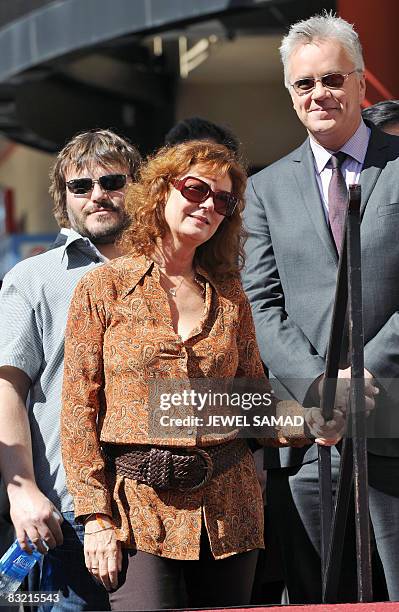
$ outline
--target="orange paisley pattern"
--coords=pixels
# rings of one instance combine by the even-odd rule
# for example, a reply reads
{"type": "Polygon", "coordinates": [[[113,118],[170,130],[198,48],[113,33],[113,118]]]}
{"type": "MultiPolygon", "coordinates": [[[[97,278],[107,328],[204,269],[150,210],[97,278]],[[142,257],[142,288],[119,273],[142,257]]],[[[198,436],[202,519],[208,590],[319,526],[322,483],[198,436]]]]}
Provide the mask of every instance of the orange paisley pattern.
{"type": "Polygon", "coordinates": [[[247,453],[239,463],[212,480],[196,492],[160,491],[122,476],[113,476],[105,471],[101,448],[103,442],[126,444],[158,444],[173,446],[204,446],[217,444],[226,439],[220,436],[195,435],[185,438],[158,438],[148,436],[148,380],[160,379],[265,377],[256,342],[250,309],[239,280],[216,284],[202,270],[198,270],[198,278],[204,285],[205,304],[203,318],[185,342],[173,330],[167,297],[159,283],[159,270],[153,262],[143,257],[124,256],[88,273],[78,284],[70,308],[65,341],[65,363],[61,430],[63,459],[69,488],[74,497],[76,517],[96,512],[111,515],[117,528],[117,535],[124,545],[164,557],[186,560],[199,559],[201,527],[205,524],[214,558],[223,558],[236,553],[263,547],[263,503],[251,453],[247,453]]]}

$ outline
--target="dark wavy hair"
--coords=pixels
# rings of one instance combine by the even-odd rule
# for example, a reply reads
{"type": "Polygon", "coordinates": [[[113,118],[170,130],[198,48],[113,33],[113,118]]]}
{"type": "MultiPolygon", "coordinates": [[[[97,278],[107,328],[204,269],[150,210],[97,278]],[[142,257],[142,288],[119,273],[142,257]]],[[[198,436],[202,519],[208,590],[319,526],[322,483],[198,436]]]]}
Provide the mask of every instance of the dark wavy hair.
{"type": "Polygon", "coordinates": [[[189,141],[173,146],[163,147],[142,166],[136,183],[129,186],[124,204],[131,219],[131,224],[122,234],[120,244],[124,252],[151,257],[158,239],[167,235],[168,227],[164,214],[164,210],[173,179],[179,178],[188,172],[191,167],[195,166],[215,177],[229,175],[232,182],[232,191],[239,201],[232,216],[224,219],[213,236],[206,242],[196,249],[195,261],[216,280],[238,275],[243,262],[243,244],[244,234],[242,226],[242,213],[244,206],[244,193],[247,179],[245,171],[233,152],[224,146],[206,141],[189,141]]]}
{"type": "Polygon", "coordinates": [[[68,169],[72,167],[79,171],[85,168],[91,169],[96,166],[111,168],[116,165],[120,166],[135,179],[140,162],[140,155],[136,147],[110,130],[105,129],[101,130],[92,130],[75,135],[58,154],[55,163],[50,172],[50,183],[49,192],[53,200],[53,214],[59,226],[69,228],[70,224],[66,208],[66,187],[65,176],[68,169]]]}

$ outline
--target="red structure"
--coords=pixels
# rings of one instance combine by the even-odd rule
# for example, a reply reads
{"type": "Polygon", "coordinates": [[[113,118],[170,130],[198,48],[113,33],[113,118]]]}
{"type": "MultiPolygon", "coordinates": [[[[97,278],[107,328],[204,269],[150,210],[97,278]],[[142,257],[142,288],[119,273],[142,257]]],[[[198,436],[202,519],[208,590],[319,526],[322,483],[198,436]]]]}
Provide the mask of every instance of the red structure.
{"type": "Polygon", "coordinates": [[[337,12],[341,17],[354,24],[362,42],[366,65],[367,88],[366,97],[366,106],[385,99],[399,99],[398,43],[399,4],[398,0],[384,0],[380,3],[373,0],[337,0],[337,12]]]}

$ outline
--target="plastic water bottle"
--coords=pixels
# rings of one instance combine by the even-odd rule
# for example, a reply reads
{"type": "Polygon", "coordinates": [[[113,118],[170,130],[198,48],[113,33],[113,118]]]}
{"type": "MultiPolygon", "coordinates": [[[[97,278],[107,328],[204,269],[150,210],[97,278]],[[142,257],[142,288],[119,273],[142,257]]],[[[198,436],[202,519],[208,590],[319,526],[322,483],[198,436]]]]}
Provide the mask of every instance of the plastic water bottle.
{"type": "Polygon", "coordinates": [[[42,555],[35,548],[31,554],[30,554],[22,550],[17,540],[16,540],[6,552],[0,560],[0,594],[5,594],[14,593],[18,588],[27,574],[28,574],[37,561],[41,559],[42,555]]]}

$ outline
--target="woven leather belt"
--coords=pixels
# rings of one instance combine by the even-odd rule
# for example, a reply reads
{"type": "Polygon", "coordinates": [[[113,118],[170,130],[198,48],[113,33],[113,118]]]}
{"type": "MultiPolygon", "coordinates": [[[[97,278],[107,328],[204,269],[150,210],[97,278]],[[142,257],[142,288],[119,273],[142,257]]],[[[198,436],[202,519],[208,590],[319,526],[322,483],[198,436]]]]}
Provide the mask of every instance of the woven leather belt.
{"type": "Polygon", "coordinates": [[[161,490],[174,489],[189,492],[196,491],[205,485],[212,477],[226,471],[240,461],[248,451],[248,445],[244,439],[236,439],[230,442],[204,448],[193,447],[184,448],[166,447],[105,444],[102,448],[105,460],[106,470],[135,480],[161,490]]]}

